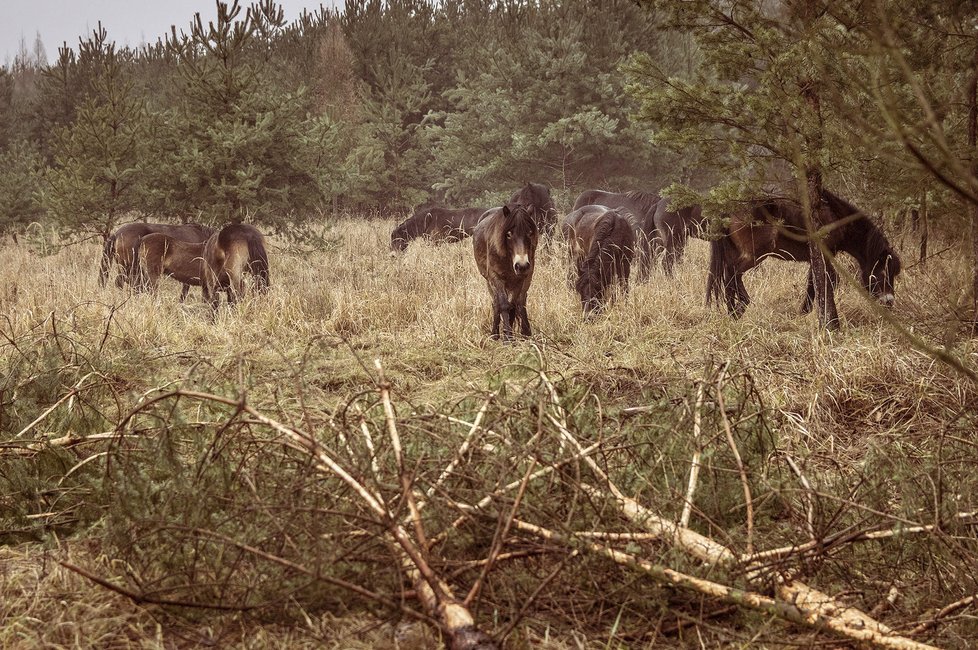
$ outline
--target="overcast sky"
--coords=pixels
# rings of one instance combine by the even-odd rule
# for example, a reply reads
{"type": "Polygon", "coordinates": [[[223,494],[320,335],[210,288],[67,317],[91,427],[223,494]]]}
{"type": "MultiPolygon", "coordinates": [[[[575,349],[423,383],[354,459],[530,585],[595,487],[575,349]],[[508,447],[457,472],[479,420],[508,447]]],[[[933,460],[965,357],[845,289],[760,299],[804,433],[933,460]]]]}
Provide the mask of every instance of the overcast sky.
{"type": "MultiPolygon", "coordinates": [[[[0,0],[0,63],[9,65],[18,51],[22,36],[26,41],[28,50],[32,52],[36,34],[40,34],[49,61],[56,59],[58,47],[64,42],[77,51],[79,37],[89,35],[101,20],[110,38],[120,45],[138,46],[143,43],[152,43],[169,31],[170,24],[186,30],[196,12],[200,12],[205,20],[216,18],[216,5],[214,0],[0,0]]],[[[284,9],[286,19],[291,22],[300,14],[303,8],[313,10],[324,4],[328,6],[335,4],[333,0],[279,0],[278,4],[284,9]]],[[[242,12],[251,3],[247,0],[241,0],[242,12]]]]}

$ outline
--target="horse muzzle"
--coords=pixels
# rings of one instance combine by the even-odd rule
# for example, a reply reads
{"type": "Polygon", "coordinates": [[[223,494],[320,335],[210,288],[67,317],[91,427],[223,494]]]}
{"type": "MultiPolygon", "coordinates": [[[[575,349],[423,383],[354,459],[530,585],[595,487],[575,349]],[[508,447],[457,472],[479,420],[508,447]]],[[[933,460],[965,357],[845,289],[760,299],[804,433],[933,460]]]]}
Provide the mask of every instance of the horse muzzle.
{"type": "Polygon", "coordinates": [[[514,273],[518,276],[523,276],[530,270],[531,264],[528,255],[525,254],[521,255],[515,255],[513,259],[513,267],[514,273]]]}
{"type": "Polygon", "coordinates": [[[879,297],[879,302],[884,306],[889,308],[894,306],[895,302],[895,297],[893,293],[886,293],[879,297]]]}

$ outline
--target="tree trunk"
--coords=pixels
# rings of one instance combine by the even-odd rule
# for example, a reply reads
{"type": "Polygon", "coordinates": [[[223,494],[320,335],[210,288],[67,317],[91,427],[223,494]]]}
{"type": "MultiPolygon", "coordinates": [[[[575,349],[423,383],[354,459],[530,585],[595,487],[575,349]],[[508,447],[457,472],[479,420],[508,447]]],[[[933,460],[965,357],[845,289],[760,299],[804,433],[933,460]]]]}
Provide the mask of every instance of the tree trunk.
{"type": "Polygon", "coordinates": [[[922,267],[926,265],[926,261],[928,242],[928,216],[927,193],[926,191],[922,193],[919,221],[918,225],[920,234],[919,247],[919,262],[922,267]]]}
{"type": "Polygon", "coordinates": [[[827,208],[822,199],[822,177],[821,168],[817,163],[818,155],[822,148],[822,126],[823,122],[820,107],[820,99],[815,80],[810,79],[802,87],[802,95],[815,119],[816,127],[814,132],[806,135],[807,155],[804,171],[810,213],[806,223],[808,229],[810,262],[815,292],[815,304],[820,326],[830,330],[839,328],[838,315],[834,298],[834,287],[830,277],[831,261],[826,258],[815,234],[818,230],[828,223],[827,208]]]}
{"type": "MultiPolygon", "coordinates": [[[[978,152],[975,147],[978,143],[978,37],[976,37],[974,53],[972,74],[968,89],[969,114],[968,123],[968,137],[970,164],[972,180],[971,188],[974,193],[975,185],[974,180],[978,178],[978,152]]],[[[970,213],[973,264],[973,276],[972,299],[973,304],[972,317],[972,332],[978,332],[978,202],[971,200],[970,213]]]]}

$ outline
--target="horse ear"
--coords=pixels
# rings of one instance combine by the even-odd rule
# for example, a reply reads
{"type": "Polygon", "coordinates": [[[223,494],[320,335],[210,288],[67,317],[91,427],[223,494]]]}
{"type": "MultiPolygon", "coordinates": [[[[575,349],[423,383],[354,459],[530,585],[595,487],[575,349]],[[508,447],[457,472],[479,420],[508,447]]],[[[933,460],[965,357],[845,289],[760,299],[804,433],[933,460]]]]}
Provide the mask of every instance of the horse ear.
{"type": "Polygon", "coordinates": [[[511,213],[509,208],[507,205],[503,205],[502,208],[502,212],[504,217],[509,218],[511,213]]]}

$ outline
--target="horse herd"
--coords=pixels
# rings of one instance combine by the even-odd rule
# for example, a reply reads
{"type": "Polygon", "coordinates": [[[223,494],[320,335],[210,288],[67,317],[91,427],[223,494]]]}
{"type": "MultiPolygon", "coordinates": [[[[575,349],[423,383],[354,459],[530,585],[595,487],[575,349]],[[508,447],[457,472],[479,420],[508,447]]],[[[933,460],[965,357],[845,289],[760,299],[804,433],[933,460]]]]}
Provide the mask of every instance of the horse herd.
{"type": "MultiPolygon", "coordinates": [[[[688,237],[702,235],[706,223],[700,206],[672,210],[668,200],[647,192],[613,193],[590,189],[579,195],[570,213],[560,222],[560,232],[567,245],[570,268],[577,275],[568,279],[579,294],[585,318],[602,311],[615,284],[626,292],[634,263],[639,280],[646,278],[660,255],[664,273],[670,277],[682,257],[688,237]]],[[[501,207],[453,209],[428,204],[419,208],[391,232],[391,248],[394,254],[405,250],[411,240],[421,238],[435,242],[454,242],[472,236],[477,269],[487,282],[492,301],[492,336],[510,339],[515,324],[524,336],[532,334],[525,302],[534,271],[538,242],[554,238],[559,215],[546,185],[527,183],[501,207]]],[[[244,294],[244,272],[251,272],[257,292],[269,287],[269,268],[263,235],[253,226],[235,223],[218,231],[196,224],[177,225],[133,223],[121,227],[104,242],[99,284],[105,286],[113,262],[121,268],[115,284],[141,290],[155,290],[161,277],[172,277],[183,284],[181,302],[191,286],[202,286],[204,298],[216,309],[223,290],[232,305],[244,294]]],[[[707,279],[707,302],[723,300],[731,316],[741,316],[750,301],[742,276],[768,256],[797,261],[811,261],[808,232],[802,207],[786,198],[766,198],[750,201],[725,216],[723,233],[712,241],[707,279]]],[[[893,283],[901,268],[900,259],[879,228],[856,207],[829,191],[822,191],[823,208],[830,224],[823,242],[830,253],[846,252],[859,263],[861,285],[884,305],[894,304],[893,283]]],[[[815,276],[810,267],[802,312],[810,312],[816,297],[815,276]]],[[[830,286],[838,280],[832,265],[825,270],[830,286]]],[[[828,295],[830,313],[836,313],[831,291],[828,295]]]]}
{"type": "Polygon", "coordinates": [[[184,300],[191,286],[201,286],[204,298],[215,310],[219,304],[221,291],[225,291],[229,305],[233,305],[244,293],[244,275],[246,271],[254,275],[256,292],[264,292],[269,286],[269,265],[263,236],[255,227],[245,224],[231,224],[217,231],[202,225],[193,223],[178,225],[143,223],[131,223],[121,227],[105,240],[99,276],[100,285],[105,287],[113,262],[121,268],[115,284],[121,288],[128,283],[135,290],[156,290],[161,277],[172,277],[183,284],[180,300],[184,300]]]}
{"type": "MultiPolygon", "coordinates": [[[[661,254],[664,273],[670,277],[682,257],[688,238],[702,234],[706,224],[700,205],[673,210],[668,200],[647,192],[613,193],[590,189],[579,195],[570,213],[561,222],[560,231],[567,244],[570,268],[576,271],[576,279],[570,279],[580,297],[585,318],[601,311],[614,284],[627,291],[633,263],[637,263],[639,280],[646,277],[661,254]]],[[[533,275],[535,254],[541,232],[551,238],[557,226],[557,213],[547,187],[529,182],[502,207],[453,209],[423,205],[391,232],[391,250],[402,252],[413,238],[424,238],[433,241],[457,241],[472,235],[477,267],[487,283],[493,301],[492,336],[511,339],[513,324],[518,322],[522,335],[531,334],[525,299],[533,275]]],[[[770,256],[793,261],[812,262],[805,216],[801,206],[785,198],[765,198],[743,203],[741,208],[725,215],[722,236],[712,241],[707,279],[707,303],[723,299],[731,316],[740,317],[751,300],[743,283],[743,274],[770,256]]],[[[894,282],[902,267],[899,256],[873,221],[852,204],[824,189],[821,198],[828,225],[823,243],[830,254],[849,253],[859,265],[861,285],[885,306],[894,304],[894,282]]],[[[810,312],[816,299],[815,275],[810,266],[802,313],[810,312]]],[[[830,290],[822,298],[827,303],[828,327],[838,325],[833,294],[830,290]]],[[[838,281],[836,272],[830,263],[825,270],[830,288],[838,281]]]]}

